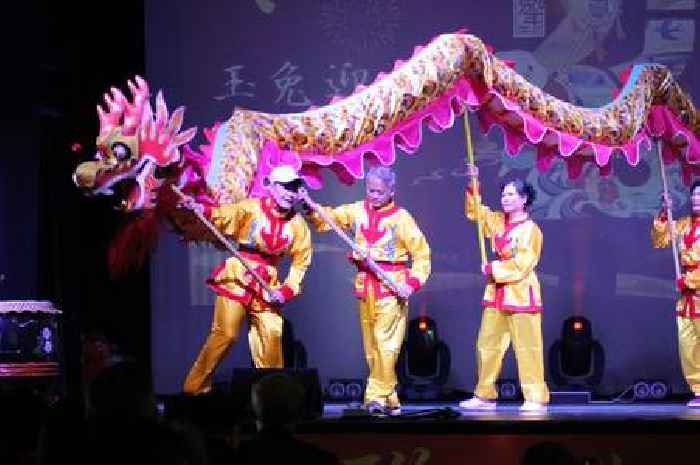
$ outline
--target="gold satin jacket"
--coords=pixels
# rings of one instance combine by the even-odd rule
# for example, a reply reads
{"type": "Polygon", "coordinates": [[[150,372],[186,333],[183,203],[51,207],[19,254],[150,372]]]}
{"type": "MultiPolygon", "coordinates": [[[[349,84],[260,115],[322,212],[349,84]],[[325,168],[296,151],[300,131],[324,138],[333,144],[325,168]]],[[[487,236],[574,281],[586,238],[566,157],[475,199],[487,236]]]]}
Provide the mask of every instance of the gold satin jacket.
{"type": "Polygon", "coordinates": [[[476,221],[478,215],[482,222],[485,236],[491,239],[491,249],[499,258],[487,265],[490,269],[492,277],[487,284],[481,306],[495,308],[502,311],[524,313],[538,313],[542,311],[541,287],[535,269],[539,260],[543,243],[543,236],[539,226],[529,218],[520,222],[508,222],[506,213],[494,211],[478,203],[468,188],[465,193],[465,213],[468,219],[476,221]]]}
{"type": "MultiPolygon", "coordinates": [[[[361,249],[368,251],[370,257],[398,284],[406,283],[417,290],[427,281],[431,270],[430,249],[427,240],[411,215],[404,209],[392,202],[378,210],[373,208],[364,200],[335,207],[323,207],[336,224],[342,229],[353,231],[354,240],[361,249]]],[[[379,278],[372,272],[357,254],[353,252],[350,258],[358,269],[354,283],[355,295],[361,298],[367,297],[370,287],[374,296],[378,298],[394,295],[393,291],[379,278]]],[[[319,232],[327,232],[332,228],[314,211],[308,217],[319,232]]]]}
{"type": "MultiPolygon", "coordinates": [[[[700,297],[697,292],[700,287],[700,216],[696,217],[686,216],[674,221],[675,225],[679,256],[682,274],[678,284],[681,291],[681,295],[676,304],[677,315],[695,319],[700,318],[700,313],[696,310],[700,304],[700,297]]],[[[671,238],[669,223],[665,217],[657,215],[654,219],[651,230],[651,239],[653,247],[661,248],[670,246],[671,238]]]]}
{"type": "MultiPolygon", "coordinates": [[[[275,208],[274,201],[271,197],[246,199],[236,203],[213,208],[205,212],[211,221],[224,235],[229,237],[239,244],[241,254],[249,265],[274,289],[278,288],[286,301],[299,294],[302,281],[312,258],[312,248],[309,226],[301,215],[293,213],[283,217],[275,208]],[[279,284],[277,273],[277,265],[285,255],[289,255],[291,260],[288,274],[283,283],[279,284]]],[[[230,257],[218,266],[207,280],[208,285],[218,294],[246,304],[253,304],[254,309],[269,309],[270,305],[266,302],[260,285],[235,257],[230,257]]]]}

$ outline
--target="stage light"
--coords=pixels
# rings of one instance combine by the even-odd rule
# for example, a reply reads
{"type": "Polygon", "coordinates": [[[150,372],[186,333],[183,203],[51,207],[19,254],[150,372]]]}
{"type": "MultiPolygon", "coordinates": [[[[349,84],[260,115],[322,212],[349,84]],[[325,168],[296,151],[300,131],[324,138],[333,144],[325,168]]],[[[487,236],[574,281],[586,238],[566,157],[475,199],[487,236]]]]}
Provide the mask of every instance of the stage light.
{"type": "Polygon", "coordinates": [[[358,400],[362,399],[363,392],[363,388],[361,382],[355,382],[351,381],[346,384],[345,389],[347,397],[353,400],[358,400]]]}
{"type": "Polygon", "coordinates": [[[341,399],[345,398],[346,391],[345,384],[337,382],[331,382],[327,388],[328,396],[333,399],[341,399]]]}
{"type": "Polygon", "coordinates": [[[604,374],[605,355],[602,347],[598,341],[593,338],[592,331],[592,326],[589,320],[581,316],[573,316],[568,318],[563,322],[561,336],[549,349],[549,365],[550,377],[555,387],[568,391],[593,391],[600,383],[604,374]]]}
{"type": "Polygon", "coordinates": [[[668,383],[662,380],[657,380],[642,379],[635,381],[632,387],[633,393],[633,398],[635,401],[660,400],[666,399],[670,393],[670,387],[668,383]]]}
{"type": "Polygon", "coordinates": [[[647,381],[641,380],[643,381],[637,381],[633,386],[634,400],[646,400],[650,398],[651,392],[650,385],[647,381]]]}
{"type": "Polygon", "coordinates": [[[496,383],[498,395],[498,400],[514,400],[518,399],[520,395],[520,391],[519,386],[516,380],[510,379],[499,379],[496,383]]]}
{"type": "Polygon", "coordinates": [[[668,384],[663,381],[658,380],[654,381],[650,384],[650,394],[653,399],[658,400],[665,399],[668,395],[670,390],[668,384]]]}
{"type": "Polygon", "coordinates": [[[420,318],[418,323],[418,327],[421,332],[425,332],[428,328],[428,324],[425,318],[420,318]]]}
{"type": "Polygon", "coordinates": [[[414,400],[438,400],[442,394],[442,388],[447,380],[451,365],[451,358],[449,349],[445,343],[439,339],[437,326],[434,320],[425,315],[409,321],[406,339],[402,347],[397,366],[397,373],[399,380],[399,392],[404,398],[414,400]]]}
{"type": "Polygon", "coordinates": [[[361,401],[363,397],[364,385],[362,380],[358,379],[330,379],[326,391],[326,396],[329,400],[341,402],[339,401],[352,402],[361,401]]]}

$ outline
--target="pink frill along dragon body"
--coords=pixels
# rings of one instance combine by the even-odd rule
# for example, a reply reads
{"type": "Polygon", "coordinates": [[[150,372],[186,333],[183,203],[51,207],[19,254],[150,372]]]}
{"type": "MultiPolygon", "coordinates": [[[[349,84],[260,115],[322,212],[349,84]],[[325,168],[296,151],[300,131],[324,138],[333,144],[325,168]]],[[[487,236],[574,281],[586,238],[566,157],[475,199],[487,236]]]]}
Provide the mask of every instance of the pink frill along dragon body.
{"type": "MultiPolygon", "coordinates": [[[[545,171],[556,157],[564,158],[570,177],[579,175],[585,163],[595,163],[603,174],[610,173],[612,155],[622,155],[632,166],[639,162],[641,143],[650,148],[652,138],[662,138],[666,163],[679,159],[686,182],[699,170],[693,163],[700,160],[700,114],[666,67],[656,64],[643,64],[632,67],[622,89],[610,103],[600,108],[582,108],[558,99],[526,81],[508,63],[498,59],[479,37],[458,33],[440,35],[425,46],[416,47],[410,60],[396,62],[391,73],[380,73],[372,84],[358,87],[351,96],[334,98],[328,105],[293,114],[269,114],[236,107],[230,119],[204,131],[206,142],[195,150],[186,145],[195,136],[196,128],[180,132],[184,111],[181,106],[170,116],[161,93],[157,96],[155,114],[150,108],[148,86],[142,78],[130,83],[131,101],[115,88],[105,95],[105,108],[98,106],[100,128],[95,159],[79,165],[74,174],[75,183],[89,193],[116,196],[118,207],[126,211],[143,211],[150,220],[167,219],[188,240],[213,240],[209,233],[184,210],[176,208],[176,198],[168,186],[174,184],[204,203],[223,204],[262,194],[263,177],[277,164],[290,164],[301,173],[311,187],[320,187],[322,168],[331,169],[342,182],[350,183],[363,176],[366,158],[385,165],[394,164],[397,148],[412,154],[420,146],[424,121],[435,133],[448,129],[465,109],[475,111],[483,132],[495,125],[501,126],[507,152],[514,157],[528,142],[536,147],[538,168],[545,171]]],[[[132,228],[132,234],[143,234],[143,228],[132,228]]]]}

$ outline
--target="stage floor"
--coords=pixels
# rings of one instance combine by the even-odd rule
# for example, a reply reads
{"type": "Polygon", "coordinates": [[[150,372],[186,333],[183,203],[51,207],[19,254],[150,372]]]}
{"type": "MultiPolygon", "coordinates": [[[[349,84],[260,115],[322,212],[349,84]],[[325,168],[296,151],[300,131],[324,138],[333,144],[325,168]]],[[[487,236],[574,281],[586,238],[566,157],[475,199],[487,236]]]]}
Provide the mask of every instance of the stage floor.
{"type": "MultiPolygon", "coordinates": [[[[700,408],[691,409],[686,407],[684,402],[646,403],[614,403],[606,401],[595,401],[585,404],[571,404],[549,405],[546,413],[540,414],[524,413],[519,411],[520,403],[499,403],[497,408],[492,411],[463,410],[458,407],[458,403],[453,402],[445,403],[402,403],[402,416],[397,418],[408,417],[442,409],[450,409],[460,414],[459,421],[472,421],[476,420],[485,421],[503,420],[514,421],[540,421],[563,420],[590,421],[626,421],[631,419],[700,421],[700,408]]],[[[345,410],[357,409],[360,404],[346,403],[324,403],[323,419],[341,419],[345,410]]]]}
{"type": "Polygon", "coordinates": [[[360,404],[334,403],[325,403],[322,418],[306,425],[311,430],[319,429],[327,432],[336,427],[345,431],[351,425],[363,430],[380,428],[396,431],[415,429],[412,425],[421,424],[420,429],[424,428],[426,422],[431,423],[431,431],[446,430],[453,432],[544,433],[597,433],[614,432],[618,433],[651,432],[700,432],[700,409],[688,409],[683,402],[645,403],[617,403],[601,401],[595,401],[585,404],[561,404],[549,405],[545,413],[519,412],[520,403],[500,403],[494,411],[468,411],[459,409],[457,403],[403,403],[402,415],[397,417],[374,417],[363,414],[358,408],[360,404]]]}

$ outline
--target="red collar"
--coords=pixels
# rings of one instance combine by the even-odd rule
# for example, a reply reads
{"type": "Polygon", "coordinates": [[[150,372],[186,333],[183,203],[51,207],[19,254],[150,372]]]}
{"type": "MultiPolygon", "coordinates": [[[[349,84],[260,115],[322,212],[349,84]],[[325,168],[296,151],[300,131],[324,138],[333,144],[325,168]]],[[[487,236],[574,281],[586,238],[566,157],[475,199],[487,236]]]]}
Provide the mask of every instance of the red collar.
{"type": "Polygon", "coordinates": [[[276,208],[276,204],[272,198],[268,196],[261,199],[260,201],[261,207],[264,213],[270,218],[274,218],[279,220],[288,221],[295,215],[294,209],[290,209],[287,213],[282,213],[276,208]]]}
{"type": "Polygon", "coordinates": [[[364,202],[364,207],[369,217],[370,216],[375,216],[375,215],[379,218],[384,218],[394,213],[400,209],[393,200],[379,209],[376,209],[370,205],[366,198],[364,202]]]}

